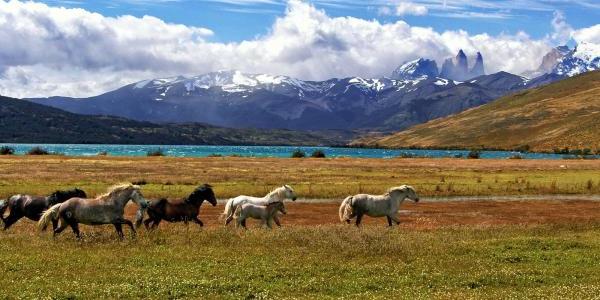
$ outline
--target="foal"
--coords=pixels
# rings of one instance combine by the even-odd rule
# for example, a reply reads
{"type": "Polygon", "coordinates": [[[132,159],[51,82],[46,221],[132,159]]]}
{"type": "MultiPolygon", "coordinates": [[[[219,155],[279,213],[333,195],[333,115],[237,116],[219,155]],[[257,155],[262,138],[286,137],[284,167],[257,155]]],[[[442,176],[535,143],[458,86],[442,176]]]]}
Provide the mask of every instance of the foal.
{"type": "Polygon", "coordinates": [[[258,219],[262,220],[262,224],[267,226],[270,229],[272,229],[272,221],[274,217],[277,212],[281,212],[283,214],[287,213],[284,206],[283,202],[274,202],[264,206],[256,205],[247,203],[240,206],[236,209],[236,214],[239,214],[237,221],[237,225],[243,227],[247,229],[246,224],[246,219],[250,217],[251,218],[258,219]]]}

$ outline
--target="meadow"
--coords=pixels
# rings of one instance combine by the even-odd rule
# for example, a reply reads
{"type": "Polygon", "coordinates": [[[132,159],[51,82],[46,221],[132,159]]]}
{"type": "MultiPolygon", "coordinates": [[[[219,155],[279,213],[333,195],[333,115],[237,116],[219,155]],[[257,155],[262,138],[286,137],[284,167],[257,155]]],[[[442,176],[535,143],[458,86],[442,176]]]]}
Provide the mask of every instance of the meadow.
{"type": "Polygon", "coordinates": [[[199,216],[207,226],[163,224],[153,233],[140,228],[138,237],[118,240],[112,226],[82,226],[84,237],[78,242],[68,230],[54,240],[49,233],[39,233],[32,221],[22,220],[9,230],[0,233],[0,271],[3,275],[0,296],[6,299],[35,298],[69,299],[126,298],[172,299],[191,298],[252,299],[295,298],[457,299],[560,298],[591,299],[600,295],[600,202],[565,200],[564,194],[592,197],[600,193],[600,162],[592,160],[567,160],[545,161],[520,160],[412,159],[306,159],[115,157],[12,156],[0,158],[0,198],[16,193],[45,194],[58,188],[78,186],[93,194],[104,192],[109,185],[124,181],[146,182],[142,189],[146,198],[186,196],[199,183],[210,182],[221,199],[240,194],[262,195],[272,188],[285,183],[292,185],[303,202],[287,203],[289,214],[283,218],[284,227],[269,231],[254,227],[247,231],[221,226],[217,217],[223,206],[211,207],[205,203],[199,216]],[[389,186],[411,184],[427,199],[420,203],[406,202],[400,213],[402,225],[387,229],[384,220],[367,218],[362,228],[338,224],[337,205],[342,196],[358,192],[381,193],[389,186]],[[538,201],[435,201],[436,196],[542,195],[538,201]]]}
{"type": "Polygon", "coordinates": [[[192,158],[157,157],[103,157],[29,156],[5,156],[0,158],[0,198],[17,193],[46,194],[58,188],[80,187],[92,195],[104,192],[108,186],[121,182],[131,182],[146,183],[143,190],[145,197],[186,197],[198,184],[207,183],[213,184],[217,198],[228,198],[242,194],[262,196],[274,188],[286,184],[292,184],[300,198],[317,199],[339,199],[353,193],[366,193],[381,194],[390,187],[405,184],[413,185],[421,196],[469,196],[563,194],[600,194],[600,160],[492,160],[400,158],[394,159],[357,159],[353,158],[319,159],[244,158],[232,157],[192,158]]]}

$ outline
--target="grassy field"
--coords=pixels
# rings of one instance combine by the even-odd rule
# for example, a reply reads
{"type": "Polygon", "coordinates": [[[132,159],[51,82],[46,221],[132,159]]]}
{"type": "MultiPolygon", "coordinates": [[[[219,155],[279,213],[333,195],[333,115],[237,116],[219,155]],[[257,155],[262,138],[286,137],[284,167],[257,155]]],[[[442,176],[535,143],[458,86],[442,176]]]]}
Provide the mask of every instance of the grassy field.
{"type": "Polygon", "coordinates": [[[432,298],[458,299],[473,298],[503,299],[514,298],[552,298],[593,299],[600,293],[600,222],[572,225],[508,226],[480,227],[450,227],[433,230],[408,230],[369,226],[359,230],[350,226],[289,227],[273,231],[255,230],[243,232],[225,228],[199,229],[195,227],[171,226],[151,234],[144,234],[133,241],[118,242],[108,230],[86,228],[88,234],[83,242],[74,241],[69,233],[55,241],[47,236],[38,237],[36,233],[2,233],[0,250],[3,254],[0,266],[3,276],[0,294],[6,298],[42,298],[64,299],[87,298],[143,298],[164,299],[209,297],[242,299],[301,298],[432,298]]]}
{"type": "Polygon", "coordinates": [[[403,184],[412,184],[422,196],[516,195],[547,194],[600,194],[600,160],[477,160],[455,159],[304,159],[246,158],[196,158],[142,157],[136,158],[102,157],[79,158],[56,156],[10,156],[0,158],[0,198],[19,193],[46,194],[58,188],[81,187],[91,195],[104,192],[109,185],[125,181],[147,182],[143,189],[144,195],[150,198],[167,196],[172,197],[186,197],[197,185],[207,182],[215,186],[217,198],[227,198],[242,194],[263,195],[273,188],[285,184],[292,184],[300,198],[316,198],[337,199],[360,192],[379,194],[391,187],[403,184]]]}
{"type": "Polygon", "coordinates": [[[222,206],[203,206],[201,212],[206,228],[163,223],[158,230],[151,233],[141,230],[137,238],[118,242],[112,226],[82,226],[84,240],[76,241],[69,229],[55,240],[47,233],[38,233],[32,221],[22,220],[9,230],[0,233],[1,272],[0,299],[35,298],[62,299],[135,298],[165,299],[200,298],[251,299],[293,298],[456,299],[560,298],[591,299],[600,295],[600,202],[560,200],[559,194],[599,194],[600,161],[467,160],[457,159],[320,159],[190,158],[129,158],[101,157],[79,158],[46,156],[41,157],[0,157],[0,197],[16,193],[44,194],[60,187],[80,186],[91,194],[103,192],[108,185],[123,181],[148,181],[143,190],[146,197],[185,196],[199,183],[211,182],[220,198],[241,194],[261,195],[273,187],[285,183],[293,184],[301,198],[338,198],[358,191],[378,193],[393,185],[413,184],[421,195],[431,196],[541,194],[556,195],[556,200],[440,202],[405,203],[402,207],[401,226],[388,229],[382,219],[366,219],[363,228],[341,225],[337,219],[337,202],[288,203],[289,214],[283,218],[284,227],[270,231],[256,228],[246,231],[223,227],[217,222],[222,206]]]}

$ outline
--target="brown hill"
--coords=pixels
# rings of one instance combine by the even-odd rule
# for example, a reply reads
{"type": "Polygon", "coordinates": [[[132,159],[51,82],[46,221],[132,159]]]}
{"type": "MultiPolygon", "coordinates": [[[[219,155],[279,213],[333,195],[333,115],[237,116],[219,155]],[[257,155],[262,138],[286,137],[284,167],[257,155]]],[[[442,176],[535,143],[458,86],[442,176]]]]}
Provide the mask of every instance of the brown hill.
{"type": "Polygon", "coordinates": [[[503,97],[490,103],[449,117],[437,119],[389,136],[373,138],[365,138],[352,142],[357,145],[379,146],[397,148],[411,147],[454,148],[478,148],[515,149],[525,147],[535,151],[551,151],[564,148],[600,150],[600,71],[594,71],[538,88],[503,97]]]}

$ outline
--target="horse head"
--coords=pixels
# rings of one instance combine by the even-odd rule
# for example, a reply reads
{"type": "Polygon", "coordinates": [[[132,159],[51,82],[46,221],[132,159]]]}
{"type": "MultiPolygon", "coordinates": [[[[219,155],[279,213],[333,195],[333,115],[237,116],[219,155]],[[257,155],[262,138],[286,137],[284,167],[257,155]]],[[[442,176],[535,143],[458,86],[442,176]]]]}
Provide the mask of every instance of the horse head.
{"type": "Polygon", "coordinates": [[[274,213],[274,211],[278,211],[282,213],[283,214],[287,214],[287,212],[283,203],[284,202],[274,202],[267,205],[267,207],[271,209],[274,213]]]}
{"type": "Polygon", "coordinates": [[[78,188],[75,188],[75,189],[63,191],[62,190],[58,190],[51,194],[47,197],[49,204],[52,205],[64,202],[72,198],[87,198],[87,194],[82,190],[78,188]]]}
{"type": "Polygon", "coordinates": [[[190,194],[186,200],[188,202],[195,204],[200,203],[200,204],[205,200],[206,200],[213,205],[211,206],[216,206],[217,204],[217,200],[214,193],[212,189],[212,186],[208,184],[203,184],[197,188],[190,194]]]}
{"type": "Polygon", "coordinates": [[[399,193],[397,194],[402,198],[401,200],[408,198],[409,199],[415,202],[419,202],[419,198],[415,190],[412,186],[404,185],[403,185],[399,187],[391,188],[389,191],[390,195],[391,194],[399,193]]]}
{"type": "Polygon", "coordinates": [[[284,185],[283,188],[285,188],[285,197],[288,199],[292,199],[290,200],[294,201],[298,198],[297,197],[294,190],[291,186],[287,185],[284,185]]]}

